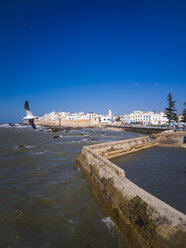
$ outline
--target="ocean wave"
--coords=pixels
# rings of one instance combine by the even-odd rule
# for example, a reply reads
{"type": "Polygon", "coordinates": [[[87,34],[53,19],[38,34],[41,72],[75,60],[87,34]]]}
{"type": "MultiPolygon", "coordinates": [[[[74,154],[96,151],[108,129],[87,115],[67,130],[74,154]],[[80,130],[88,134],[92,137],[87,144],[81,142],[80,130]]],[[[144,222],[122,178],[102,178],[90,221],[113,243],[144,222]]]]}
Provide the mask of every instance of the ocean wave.
{"type": "Polygon", "coordinates": [[[0,127],[7,128],[27,128],[31,126],[16,123],[7,123],[5,124],[0,124],[0,127]]]}
{"type": "Polygon", "coordinates": [[[29,145],[25,145],[25,148],[30,149],[35,147],[36,146],[29,145]]]}
{"type": "Polygon", "coordinates": [[[13,146],[12,148],[16,150],[21,149],[30,149],[35,147],[36,146],[28,145],[24,145],[20,144],[20,145],[13,146]]]}
{"type": "MultiPolygon", "coordinates": [[[[73,140],[71,141],[65,141],[51,142],[54,144],[59,144],[57,145],[64,144],[70,144],[83,143],[83,141],[81,140],[76,140],[78,141],[73,140]]],[[[84,142],[85,142],[85,141],[84,140],[84,142]]]]}
{"type": "Polygon", "coordinates": [[[74,141],[65,142],[68,143],[81,143],[83,141],[81,140],[77,140],[79,141],[72,140],[74,141]]]}
{"type": "Polygon", "coordinates": [[[0,127],[10,127],[10,125],[8,124],[0,124],[0,127]]]}
{"type": "MultiPolygon", "coordinates": [[[[19,123],[3,123],[5,124],[0,124],[0,127],[7,127],[22,128],[32,128],[31,125],[27,125],[19,123]]],[[[36,125],[36,128],[40,129],[38,128],[44,128],[42,126],[38,125],[36,125]]]]}
{"type": "MultiPolygon", "coordinates": [[[[66,135],[62,136],[61,134],[62,137],[65,138],[74,138],[75,136],[70,135],[66,135]]],[[[59,135],[59,136],[60,136],[60,135],[59,135]]]]}
{"type": "Polygon", "coordinates": [[[5,124],[0,124],[1,127],[5,127],[10,125],[7,123],[5,124]]]}
{"type": "Polygon", "coordinates": [[[27,125],[15,124],[15,126],[11,126],[17,128],[23,128],[21,129],[25,128],[23,129],[27,128],[31,128],[31,126],[27,125]]]}
{"type": "Polygon", "coordinates": [[[26,153],[33,156],[41,155],[44,154],[48,152],[48,150],[43,150],[45,151],[33,152],[26,153]]]}

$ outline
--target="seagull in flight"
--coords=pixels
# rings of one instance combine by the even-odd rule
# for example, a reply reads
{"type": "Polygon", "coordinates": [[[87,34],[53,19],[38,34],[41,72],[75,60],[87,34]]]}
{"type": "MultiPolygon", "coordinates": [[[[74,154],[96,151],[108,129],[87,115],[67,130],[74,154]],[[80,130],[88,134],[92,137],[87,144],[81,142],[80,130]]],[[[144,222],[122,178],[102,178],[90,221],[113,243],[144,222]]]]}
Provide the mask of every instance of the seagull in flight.
{"type": "Polygon", "coordinates": [[[36,129],[36,127],[34,123],[34,119],[38,119],[38,117],[33,115],[31,111],[30,110],[28,101],[26,101],[24,105],[24,108],[26,112],[27,116],[22,119],[25,120],[29,120],[29,124],[31,125],[33,129],[36,129]]]}

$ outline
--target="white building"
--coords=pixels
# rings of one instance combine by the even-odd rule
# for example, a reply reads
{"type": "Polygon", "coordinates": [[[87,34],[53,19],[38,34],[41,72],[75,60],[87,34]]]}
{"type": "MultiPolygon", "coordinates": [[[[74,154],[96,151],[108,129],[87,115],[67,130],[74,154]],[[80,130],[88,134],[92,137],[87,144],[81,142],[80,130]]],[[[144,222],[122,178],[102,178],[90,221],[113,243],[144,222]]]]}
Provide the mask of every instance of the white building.
{"type": "Polygon", "coordinates": [[[50,120],[85,120],[90,119],[91,121],[91,123],[99,123],[97,122],[104,123],[111,123],[115,121],[117,117],[115,115],[114,117],[110,108],[107,115],[104,115],[98,114],[95,112],[91,112],[86,114],[83,112],[74,113],[66,112],[62,111],[57,113],[55,112],[54,111],[48,114],[46,114],[42,117],[39,119],[50,120]]]}
{"type": "Polygon", "coordinates": [[[168,120],[167,117],[166,117],[164,112],[162,111],[159,112],[161,113],[155,113],[153,114],[151,124],[154,125],[164,125],[168,124],[168,120]]]}
{"type": "Polygon", "coordinates": [[[135,123],[140,123],[144,125],[162,125],[167,124],[168,120],[165,116],[165,113],[161,111],[160,113],[156,113],[149,111],[150,112],[138,111],[134,111],[134,112],[127,115],[124,115],[119,118],[123,121],[123,122],[128,124],[135,123]]]}
{"type": "Polygon", "coordinates": [[[103,123],[111,123],[117,118],[113,116],[111,109],[109,109],[108,114],[109,115],[100,115],[100,122],[103,123]]]}
{"type": "Polygon", "coordinates": [[[67,114],[65,119],[70,120],[81,120],[90,119],[90,116],[86,114],[83,113],[85,112],[81,112],[77,113],[73,113],[72,115],[72,113],[68,115],[67,114]]]}
{"type": "Polygon", "coordinates": [[[53,111],[51,113],[47,114],[46,114],[42,117],[40,117],[40,119],[49,120],[54,120],[59,119],[58,115],[59,114],[53,111]]]}
{"type": "Polygon", "coordinates": [[[46,114],[42,117],[39,119],[50,120],[59,120],[57,119],[66,120],[74,120],[83,119],[81,120],[86,119],[90,119],[90,116],[88,114],[84,114],[84,112],[74,113],[66,112],[62,111],[57,113],[53,111],[51,113],[47,114],[46,114]]]}
{"type": "Polygon", "coordinates": [[[103,123],[111,123],[112,121],[111,117],[105,115],[101,115],[100,118],[100,122],[103,123]]]}

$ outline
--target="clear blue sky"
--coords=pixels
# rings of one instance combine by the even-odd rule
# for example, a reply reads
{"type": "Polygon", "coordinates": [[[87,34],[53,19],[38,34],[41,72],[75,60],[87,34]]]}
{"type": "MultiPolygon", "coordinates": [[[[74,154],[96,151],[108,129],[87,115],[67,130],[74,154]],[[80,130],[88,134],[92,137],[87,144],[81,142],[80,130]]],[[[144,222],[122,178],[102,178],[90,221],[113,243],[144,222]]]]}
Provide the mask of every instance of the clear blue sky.
{"type": "Polygon", "coordinates": [[[31,109],[35,115],[42,115],[53,110],[58,111],[62,110],[71,112],[82,111],[86,112],[93,111],[106,113],[110,107],[114,113],[121,114],[128,113],[135,110],[164,110],[167,105],[167,96],[170,91],[176,103],[178,114],[182,112],[183,104],[186,99],[186,1],[173,0],[146,0],[99,1],[43,0],[1,0],[0,7],[0,122],[20,122],[25,113],[23,107],[25,99],[29,101],[31,109]]]}

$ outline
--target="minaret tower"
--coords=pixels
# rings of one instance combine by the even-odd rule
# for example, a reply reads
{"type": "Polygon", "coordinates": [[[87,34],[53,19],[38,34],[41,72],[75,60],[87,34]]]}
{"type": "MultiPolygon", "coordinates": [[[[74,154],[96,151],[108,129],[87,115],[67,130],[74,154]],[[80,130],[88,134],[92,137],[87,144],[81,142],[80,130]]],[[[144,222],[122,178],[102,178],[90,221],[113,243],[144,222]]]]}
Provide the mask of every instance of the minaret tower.
{"type": "Polygon", "coordinates": [[[112,113],[111,109],[109,109],[108,113],[108,117],[109,115],[112,119],[112,113]]]}

